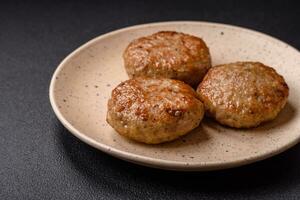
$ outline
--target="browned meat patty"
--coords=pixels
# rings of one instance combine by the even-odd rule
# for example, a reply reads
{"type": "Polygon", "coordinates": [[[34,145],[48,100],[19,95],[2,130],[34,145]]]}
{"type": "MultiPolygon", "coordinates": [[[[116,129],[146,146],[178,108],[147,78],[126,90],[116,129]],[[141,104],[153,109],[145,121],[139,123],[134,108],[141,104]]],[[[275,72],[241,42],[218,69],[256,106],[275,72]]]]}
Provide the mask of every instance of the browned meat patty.
{"type": "Polygon", "coordinates": [[[221,65],[211,68],[202,81],[197,90],[208,114],[213,117],[222,124],[238,128],[245,128],[258,126],[260,123],[274,119],[286,104],[289,92],[289,89],[283,77],[277,73],[274,69],[258,62],[236,62],[238,63],[233,63],[221,65]]]}
{"type": "Polygon", "coordinates": [[[198,126],[204,115],[204,107],[202,103],[198,98],[197,93],[188,85],[180,81],[163,78],[155,79],[143,77],[138,77],[121,83],[112,91],[112,95],[108,102],[107,122],[120,134],[134,140],[145,143],[152,144],[160,143],[173,140],[187,133],[198,126]]]}
{"type": "Polygon", "coordinates": [[[209,50],[204,41],[200,38],[187,34],[169,31],[162,31],[149,36],[137,39],[130,43],[123,55],[125,67],[129,77],[145,76],[154,78],[161,77],[181,80],[192,86],[197,86],[211,66],[211,59],[209,50]]]}

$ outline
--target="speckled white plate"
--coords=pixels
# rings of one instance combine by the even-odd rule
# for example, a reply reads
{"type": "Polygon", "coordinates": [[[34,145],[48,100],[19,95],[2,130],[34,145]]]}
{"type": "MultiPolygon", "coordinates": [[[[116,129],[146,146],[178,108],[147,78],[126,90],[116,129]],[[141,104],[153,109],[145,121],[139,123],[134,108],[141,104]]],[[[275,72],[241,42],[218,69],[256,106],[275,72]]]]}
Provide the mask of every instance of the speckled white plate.
{"type": "Polygon", "coordinates": [[[109,154],[127,161],[157,168],[176,170],[192,170],[196,171],[213,170],[240,166],[270,157],[281,152],[298,143],[300,136],[300,118],[298,110],[300,106],[300,54],[297,50],[285,43],[264,34],[238,27],[214,23],[181,21],[179,22],[171,22],[155,23],[135,26],[115,31],[98,37],[83,45],[68,56],[58,67],[53,76],[50,87],[50,101],[55,113],[64,126],[78,138],[96,148],[109,154]],[[290,94],[288,104],[276,119],[255,129],[241,130],[223,127],[212,120],[205,119],[198,128],[187,135],[173,142],[159,145],[144,145],[126,139],[116,133],[106,122],[107,101],[113,88],[122,81],[128,78],[123,66],[122,53],[129,42],[138,37],[147,35],[162,30],[173,30],[188,33],[203,38],[209,47],[214,65],[224,63],[239,61],[260,61],[275,68],[279,73],[283,75],[290,88],[290,94]]]}

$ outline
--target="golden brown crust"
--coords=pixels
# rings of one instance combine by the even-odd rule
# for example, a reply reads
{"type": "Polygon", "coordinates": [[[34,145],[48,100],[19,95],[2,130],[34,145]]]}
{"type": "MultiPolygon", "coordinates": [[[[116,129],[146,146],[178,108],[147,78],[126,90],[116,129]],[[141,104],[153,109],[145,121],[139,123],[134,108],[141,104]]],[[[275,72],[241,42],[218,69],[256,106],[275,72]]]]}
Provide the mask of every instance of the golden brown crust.
{"type": "Polygon", "coordinates": [[[126,49],[123,55],[125,67],[127,72],[130,77],[144,76],[153,77],[162,77],[176,79],[183,81],[193,86],[197,86],[204,76],[207,71],[211,66],[211,60],[208,47],[202,39],[191,35],[170,31],[162,31],[149,36],[137,39],[130,43],[126,49]]]}
{"type": "Polygon", "coordinates": [[[162,78],[158,79],[139,77],[140,78],[131,79],[119,84],[112,92],[111,98],[108,102],[107,122],[120,134],[140,142],[149,143],[159,143],[169,141],[187,133],[194,128],[198,126],[204,114],[204,106],[198,98],[197,93],[189,86],[180,81],[162,78]]]}
{"type": "Polygon", "coordinates": [[[199,86],[197,90],[208,114],[216,118],[216,120],[225,125],[238,128],[245,127],[254,127],[265,121],[268,121],[274,119],[286,103],[289,91],[289,89],[282,76],[278,74],[273,68],[264,65],[258,62],[236,62],[238,63],[233,63],[216,66],[210,69],[199,86]]]}

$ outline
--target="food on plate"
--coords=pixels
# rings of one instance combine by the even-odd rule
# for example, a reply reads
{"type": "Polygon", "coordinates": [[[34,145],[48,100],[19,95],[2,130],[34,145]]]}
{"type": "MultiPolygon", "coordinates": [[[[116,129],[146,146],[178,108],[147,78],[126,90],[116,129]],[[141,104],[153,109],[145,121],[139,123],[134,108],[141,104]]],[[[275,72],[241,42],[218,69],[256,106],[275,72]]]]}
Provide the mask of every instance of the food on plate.
{"type": "Polygon", "coordinates": [[[242,128],[256,127],[263,122],[273,120],[283,108],[286,104],[289,92],[289,89],[283,77],[277,73],[274,69],[258,62],[237,62],[235,63],[225,64],[213,67],[210,69],[197,89],[197,92],[200,96],[201,101],[204,103],[205,109],[208,115],[213,117],[220,123],[231,127],[242,128]]]}
{"type": "Polygon", "coordinates": [[[181,80],[190,85],[196,87],[200,82],[208,70],[211,66],[211,59],[208,47],[202,39],[191,35],[170,31],[162,31],[148,36],[139,38],[131,42],[127,47],[123,55],[125,68],[130,78],[141,76],[145,76],[154,78],[161,77],[181,80]]]}
{"type": "Polygon", "coordinates": [[[193,129],[198,126],[202,119],[204,114],[204,107],[202,103],[198,98],[197,93],[188,85],[180,81],[164,78],[155,79],[146,77],[138,77],[120,83],[112,92],[111,97],[108,102],[107,122],[120,134],[136,141],[151,144],[155,144],[170,141],[186,134],[193,129]]]}

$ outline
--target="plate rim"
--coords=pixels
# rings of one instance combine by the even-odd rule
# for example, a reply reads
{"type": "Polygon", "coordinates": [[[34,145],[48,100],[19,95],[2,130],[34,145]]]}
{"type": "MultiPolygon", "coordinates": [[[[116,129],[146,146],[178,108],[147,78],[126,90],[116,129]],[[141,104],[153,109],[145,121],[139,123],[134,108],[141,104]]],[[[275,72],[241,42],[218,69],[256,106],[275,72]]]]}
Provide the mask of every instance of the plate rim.
{"type": "Polygon", "coordinates": [[[207,171],[237,167],[269,158],[282,152],[297,144],[300,140],[300,135],[279,148],[267,151],[262,154],[247,158],[248,159],[243,158],[232,161],[224,162],[196,162],[192,163],[180,161],[171,161],[158,158],[154,158],[123,151],[97,141],[87,136],[78,130],[62,115],[55,99],[55,94],[54,90],[56,83],[56,78],[62,69],[65,63],[82,51],[100,40],[113,35],[130,30],[139,29],[144,27],[166,25],[170,24],[177,25],[181,24],[215,26],[241,30],[253,34],[257,35],[284,46],[298,53],[300,52],[294,47],[274,37],[258,31],[238,26],[214,22],[198,21],[166,21],[162,22],[155,22],[130,26],[106,33],[96,37],[90,40],[77,48],[65,57],[56,68],[52,76],[49,89],[49,97],[51,106],[56,116],[63,125],[66,128],[77,138],[95,148],[120,159],[145,166],[169,170],[186,171],[207,171]]]}

